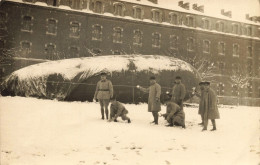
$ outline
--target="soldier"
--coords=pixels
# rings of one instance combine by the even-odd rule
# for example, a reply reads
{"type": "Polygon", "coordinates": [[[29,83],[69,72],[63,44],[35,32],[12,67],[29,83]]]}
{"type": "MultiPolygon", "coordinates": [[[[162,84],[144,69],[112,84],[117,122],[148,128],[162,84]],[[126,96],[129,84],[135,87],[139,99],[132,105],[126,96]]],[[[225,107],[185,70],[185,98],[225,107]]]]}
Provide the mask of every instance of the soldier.
{"type": "Polygon", "coordinates": [[[113,86],[110,80],[107,80],[107,76],[106,73],[102,72],[101,75],[101,80],[97,83],[96,90],[94,96],[94,100],[98,99],[99,102],[101,107],[101,113],[103,121],[104,119],[104,107],[105,109],[106,119],[108,119],[109,112],[108,111],[108,107],[110,99],[113,95],[113,86]]]}
{"type": "Polygon", "coordinates": [[[167,98],[166,96],[166,105],[167,105],[166,109],[166,113],[161,115],[167,120],[169,124],[166,126],[171,127],[175,125],[178,126],[182,126],[182,128],[186,128],[185,125],[185,115],[184,111],[180,108],[180,106],[175,103],[171,100],[169,94],[167,98]]]}
{"type": "Polygon", "coordinates": [[[204,82],[200,82],[199,84],[200,88],[200,93],[197,91],[195,91],[195,95],[200,98],[199,109],[198,113],[201,117],[201,120],[202,122],[198,124],[203,126],[204,124],[203,113],[204,115],[202,104],[202,99],[204,92],[204,85],[205,83],[204,82]]]}
{"type": "Polygon", "coordinates": [[[172,93],[172,101],[173,101],[180,106],[181,109],[183,109],[183,101],[185,97],[186,91],[184,84],[181,82],[181,78],[180,76],[176,76],[175,81],[175,85],[173,86],[172,93]]]}
{"type": "Polygon", "coordinates": [[[127,120],[129,124],[130,122],[131,124],[131,121],[129,117],[127,117],[128,111],[129,110],[126,110],[123,104],[116,100],[115,96],[113,96],[110,100],[111,103],[110,108],[110,117],[109,122],[113,121],[116,122],[117,122],[117,118],[120,117],[123,119],[121,120],[127,120]]]}
{"type": "Polygon", "coordinates": [[[215,119],[219,119],[220,117],[217,105],[217,96],[214,91],[210,88],[210,82],[204,82],[204,93],[202,97],[201,98],[201,105],[203,118],[204,122],[203,121],[204,125],[202,132],[203,131],[207,130],[208,121],[210,118],[213,126],[213,129],[210,131],[215,131],[216,129],[216,124],[215,119]]]}
{"type": "Polygon", "coordinates": [[[150,79],[150,84],[149,88],[145,88],[141,87],[138,85],[137,88],[144,92],[145,92],[149,93],[148,104],[148,112],[152,112],[154,119],[154,121],[150,123],[153,123],[157,125],[158,125],[158,113],[161,109],[160,97],[161,93],[161,87],[156,81],[154,76],[151,76],[150,79]]]}

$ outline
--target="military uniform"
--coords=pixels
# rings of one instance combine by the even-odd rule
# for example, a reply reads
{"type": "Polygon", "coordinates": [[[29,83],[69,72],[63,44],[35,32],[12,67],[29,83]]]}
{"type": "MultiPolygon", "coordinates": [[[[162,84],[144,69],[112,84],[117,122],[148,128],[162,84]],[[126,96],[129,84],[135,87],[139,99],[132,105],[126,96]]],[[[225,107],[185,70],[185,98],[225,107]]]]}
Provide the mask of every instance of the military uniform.
{"type": "Polygon", "coordinates": [[[128,110],[127,111],[123,104],[118,101],[113,102],[115,103],[111,103],[110,108],[110,119],[115,119],[115,120],[119,117],[123,118],[122,119],[122,120],[126,120],[130,121],[130,119],[128,116],[127,118],[128,110]]]}
{"type": "Polygon", "coordinates": [[[171,101],[167,103],[166,113],[162,115],[168,122],[170,126],[176,125],[181,126],[184,128],[185,128],[185,115],[184,111],[180,108],[180,106],[175,103],[171,101]]]}
{"type": "Polygon", "coordinates": [[[172,92],[172,101],[173,101],[180,106],[181,109],[183,109],[183,101],[185,97],[186,93],[186,89],[184,85],[185,84],[180,83],[176,83],[173,87],[172,92]]]}
{"type": "Polygon", "coordinates": [[[105,79],[107,80],[100,80],[97,84],[95,93],[94,98],[94,99],[98,99],[99,103],[100,103],[101,109],[102,119],[104,119],[104,106],[105,108],[106,117],[108,120],[108,107],[110,99],[113,95],[113,86],[111,82],[112,81],[105,79]]]}

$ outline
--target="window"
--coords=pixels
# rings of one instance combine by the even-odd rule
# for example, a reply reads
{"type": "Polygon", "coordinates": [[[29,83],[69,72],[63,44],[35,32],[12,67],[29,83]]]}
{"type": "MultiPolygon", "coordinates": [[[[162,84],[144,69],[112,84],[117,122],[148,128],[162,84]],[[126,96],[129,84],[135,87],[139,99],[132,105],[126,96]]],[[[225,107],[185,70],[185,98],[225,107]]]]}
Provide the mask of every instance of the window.
{"type": "Polygon", "coordinates": [[[224,74],[225,68],[225,63],[223,62],[218,62],[218,69],[220,74],[224,74]]]}
{"type": "Polygon", "coordinates": [[[102,41],[102,29],[103,27],[102,26],[97,24],[98,25],[93,25],[92,28],[93,28],[92,33],[92,40],[97,40],[102,41]]]}
{"type": "Polygon", "coordinates": [[[225,27],[224,22],[218,21],[216,24],[216,30],[220,32],[225,32],[225,27]]]}
{"type": "Polygon", "coordinates": [[[142,19],[143,17],[143,12],[142,8],[138,6],[134,6],[134,10],[133,8],[134,12],[134,18],[138,19],[142,19]]]}
{"type": "Polygon", "coordinates": [[[225,55],[225,43],[223,42],[219,42],[218,45],[218,54],[221,55],[225,55]]]}
{"type": "Polygon", "coordinates": [[[79,47],[75,46],[71,46],[70,48],[69,46],[69,53],[67,58],[75,58],[79,57],[79,47]]]}
{"type": "Polygon", "coordinates": [[[31,47],[32,43],[28,41],[21,41],[20,43],[21,49],[20,50],[22,54],[22,55],[26,55],[30,53],[31,51],[31,47]]]}
{"type": "Polygon", "coordinates": [[[234,84],[236,85],[232,85],[232,95],[234,96],[238,96],[239,94],[238,89],[238,85],[234,84]]]}
{"type": "Polygon", "coordinates": [[[224,94],[224,86],[226,86],[222,83],[218,83],[217,86],[217,94],[221,96],[225,95],[224,94]]]}
{"type": "Polygon", "coordinates": [[[94,6],[94,12],[99,13],[103,13],[103,6],[102,2],[98,1],[95,1],[94,6]]]}
{"type": "Polygon", "coordinates": [[[238,57],[239,55],[239,45],[237,44],[233,44],[233,56],[238,57]]]}
{"type": "Polygon", "coordinates": [[[247,47],[247,56],[248,58],[252,58],[253,56],[253,50],[251,46],[247,47]]]}
{"type": "Polygon", "coordinates": [[[55,35],[57,34],[57,20],[53,19],[47,19],[47,30],[46,34],[50,34],[55,35]]]}
{"type": "Polygon", "coordinates": [[[202,28],[205,29],[209,30],[210,28],[210,21],[207,19],[203,19],[202,22],[202,28]]]}
{"type": "Polygon", "coordinates": [[[76,22],[70,22],[70,37],[71,37],[79,38],[80,34],[79,36],[80,28],[80,23],[76,22]]]}
{"type": "Polygon", "coordinates": [[[121,52],[117,50],[115,50],[111,52],[113,53],[111,54],[116,55],[121,55],[121,52]]]}
{"type": "Polygon", "coordinates": [[[156,32],[157,33],[153,33],[152,36],[153,37],[152,40],[152,47],[155,47],[160,48],[161,38],[161,34],[156,32]]]}
{"type": "Polygon", "coordinates": [[[232,32],[235,34],[239,34],[239,28],[238,24],[232,24],[232,32]]]}
{"type": "Polygon", "coordinates": [[[253,63],[252,59],[248,59],[247,62],[247,72],[249,76],[252,76],[253,75],[252,71],[253,73],[253,63]]]}
{"type": "Polygon", "coordinates": [[[252,36],[252,28],[253,27],[249,26],[247,28],[247,34],[248,36],[252,36]]]}
{"type": "Polygon", "coordinates": [[[50,44],[46,44],[45,47],[45,49],[46,59],[51,60],[55,60],[56,45],[55,45],[51,43],[50,44]]]}
{"type": "Polygon", "coordinates": [[[142,44],[142,31],[138,30],[134,30],[133,44],[136,45],[137,45],[141,46],[142,44]]]}
{"type": "Polygon", "coordinates": [[[113,38],[113,42],[116,43],[122,43],[123,31],[123,29],[119,27],[115,28],[114,29],[113,38]]]}
{"type": "Polygon", "coordinates": [[[193,38],[188,38],[187,41],[187,50],[190,51],[194,51],[194,47],[195,41],[193,38]]]}
{"type": "Polygon", "coordinates": [[[2,29],[6,28],[6,23],[7,19],[6,16],[7,18],[6,14],[7,13],[1,12],[0,13],[0,29],[2,29]]]}
{"type": "Polygon", "coordinates": [[[114,4],[114,15],[123,16],[124,16],[124,13],[125,9],[124,4],[117,2],[115,3],[114,4]]]}
{"type": "Polygon", "coordinates": [[[32,17],[30,16],[23,16],[22,23],[22,31],[25,31],[32,32],[32,17]]]}
{"type": "Polygon", "coordinates": [[[160,10],[154,9],[152,11],[152,20],[155,22],[162,22],[162,14],[160,10]]]}
{"type": "Polygon", "coordinates": [[[210,41],[206,40],[203,40],[203,52],[206,53],[210,53],[210,41]]]}
{"type": "Polygon", "coordinates": [[[186,22],[187,26],[191,27],[195,27],[195,19],[191,16],[188,15],[186,18],[186,22]]]}
{"type": "Polygon", "coordinates": [[[178,36],[174,35],[170,35],[170,48],[173,49],[177,49],[178,47],[178,36]]]}
{"type": "Polygon", "coordinates": [[[174,13],[170,13],[170,23],[175,24],[173,25],[178,25],[179,20],[178,19],[178,15],[174,13]]]}

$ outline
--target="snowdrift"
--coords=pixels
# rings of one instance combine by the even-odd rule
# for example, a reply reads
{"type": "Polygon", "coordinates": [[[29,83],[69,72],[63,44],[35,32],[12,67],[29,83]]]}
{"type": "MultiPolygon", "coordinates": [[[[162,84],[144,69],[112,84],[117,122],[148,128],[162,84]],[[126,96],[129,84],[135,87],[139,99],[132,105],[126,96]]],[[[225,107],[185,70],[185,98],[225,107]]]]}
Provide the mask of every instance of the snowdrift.
{"type": "Polygon", "coordinates": [[[2,95],[12,95],[25,96],[72,101],[91,101],[93,97],[97,81],[100,79],[99,74],[104,71],[108,72],[110,76],[108,78],[113,82],[115,93],[120,101],[127,102],[142,102],[147,100],[147,95],[134,88],[136,85],[149,86],[149,78],[151,75],[155,75],[159,84],[162,86],[162,93],[171,90],[175,76],[180,75],[183,79],[183,83],[186,85],[187,91],[186,99],[189,98],[192,88],[197,85],[200,80],[198,72],[189,64],[176,58],[156,55],[110,55],[108,56],[102,56],[78,58],[68,59],[56,61],[46,62],[29,66],[16,71],[6,78],[2,85],[2,95]]]}

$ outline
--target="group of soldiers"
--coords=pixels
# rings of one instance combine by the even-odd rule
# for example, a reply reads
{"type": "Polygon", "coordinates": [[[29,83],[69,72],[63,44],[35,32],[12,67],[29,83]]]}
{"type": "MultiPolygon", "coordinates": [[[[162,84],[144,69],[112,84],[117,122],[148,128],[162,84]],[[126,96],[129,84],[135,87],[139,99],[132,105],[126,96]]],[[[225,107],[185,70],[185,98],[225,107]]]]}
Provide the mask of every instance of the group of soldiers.
{"type": "MultiPolygon", "coordinates": [[[[185,123],[185,114],[183,108],[183,102],[186,94],[186,90],[185,85],[182,83],[180,75],[175,78],[175,82],[171,92],[166,92],[166,96],[165,100],[166,104],[166,114],[158,114],[161,110],[161,103],[160,99],[161,93],[161,87],[156,81],[155,76],[150,76],[150,85],[147,89],[137,85],[136,88],[144,92],[149,93],[148,102],[148,112],[152,113],[154,120],[150,123],[153,124],[158,125],[158,121],[160,116],[164,118],[168,123],[167,127],[177,126],[181,126],[182,128],[186,128],[185,123]]],[[[116,98],[113,94],[113,86],[110,80],[105,77],[107,77],[106,73],[101,73],[101,80],[97,83],[96,90],[94,96],[94,100],[99,101],[101,108],[101,113],[103,121],[106,118],[110,122],[112,121],[117,122],[117,118],[120,117],[124,120],[131,124],[131,119],[127,116],[128,111],[122,103],[116,100],[116,98]],[[108,107],[109,103],[111,103],[110,108],[110,117],[108,107]]],[[[199,82],[200,92],[196,91],[192,93],[200,98],[199,109],[199,113],[201,116],[202,122],[198,124],[203,126],[202,132],[203,131],[207,130],[208,120],[211,119],[213,127],[212,131],[216,131],[216,123],[215,119],[219,119],[219,112],[217,106],[217,97],[214,91],[210,87],[210,82],[199,82]]]]}

